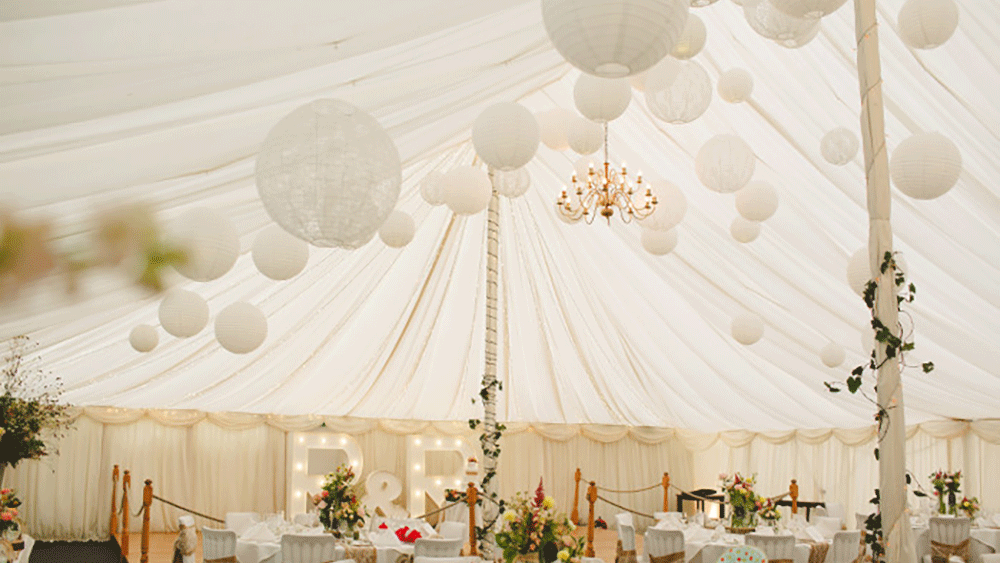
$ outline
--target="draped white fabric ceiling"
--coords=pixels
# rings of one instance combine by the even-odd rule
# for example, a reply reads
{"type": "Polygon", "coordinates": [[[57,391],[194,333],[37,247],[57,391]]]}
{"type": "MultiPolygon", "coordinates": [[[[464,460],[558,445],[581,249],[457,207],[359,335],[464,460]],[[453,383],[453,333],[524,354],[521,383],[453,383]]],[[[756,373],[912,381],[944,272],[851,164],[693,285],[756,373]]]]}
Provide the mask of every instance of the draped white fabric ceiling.
{"type": "MultiPolygon", "coordinates": [[[[572,106],[573,69],[555,52],[543,29],[538,1],[371,0],[364,2],[38,0],[6,4],[0,14],[0,192],[8,205],[57,219],[69,245],[98,205],[123,201],[151,201],[165,221],[199,205],[227,213],[240,232],[243,252],[233,271],[211,283],[178,282],[208,299],[213,315],[235,300],[257,304],[269,318],[269,336],[260,349],[241,357],[221,349],[209,328],[184,341],[161,332],[159,348],[145,355],[131,350],[127,333],[138,323],[156,324],[157,298],[143,295],[115,276],[89,278],[83,299],[71,300],[40,290],[2,308],[2,336],[26,332],[39,342],[46,368],[63,378],[73,404],[429,420],[463,420],[474,416],[483,361],[485,213],[465,219],[422,201],[417,183],[431,170],[471,163],[470,126],[480,111],[495,101],[519,101],[534,111],[572,106]],[[248,253],[255,234],[269,223],[253,182],[254,158],[269,128],[292,109],[320,96],[344,99],[374,114],[393,137],[404,161],[404,184],[398,207],[417,219],[417,235],[409,247],[393,251],[376,239],[357,251],[313,249],[306,271],[289,282],[273,282],[257,272],[248,253]]],[[[690,204],[675,252],[662,258],[644,252],[635,225],[565,225],[553,215],[553,202],[577,157],[543,147],[529,165],[533,186],[525,197],[501,202],[501,419],[515,421],[675,427],[702,430],[855,427],[870,425],[873,406],[861,397],[828,394],[821,385],[860,363],[867,310],[846,284],[846,260],[868,240],[861,156],[842,168],[827,164],[818,153],[821,135],[838,125],[858,130],[859,105],[851,3],[824,19],[819,37],[799,50],[787,50],[753,33],[732,1],[695,10],[709,29],[706,49],[696,57],[714,80],[726,68],[745,67],[756,79],[752,102],[730,105],[715,96],[707,113],[690,125],[666,125],[651,117],[640,95],[610,128],[613,159],[681,186],[690,204]],[[755,242],[743,245],[730,238],[734,197],[710,192],[694,177],[694,154],[718,132],[741,135],[759,156],[755,178],[773,182],[782,202],[755,242]],[[730,337],[730,319],[750,310],[767,324],[762,341],[745,348],[730,337]],[[846,348],[848,360],[839,370],[824,367],[817,354],[830,339],[846,348]]],[[[910,310],[917,333],[913,363],[932,359],[938,369],[927,376],[912,368],[904,374],[908,424],[947,416],[971,419],[1000,416],[1000,101],[1000,5],[994,0],[960,0],[961,26],[949,42],[934,51],[909,51],[892,29],[902,0],[878,1],[889,149],[918,131],[940,131],[960,148],[965,166],[956,188],[936,201],[914,201],[893,190],[893,230],[920,292],[910,310]]]]}

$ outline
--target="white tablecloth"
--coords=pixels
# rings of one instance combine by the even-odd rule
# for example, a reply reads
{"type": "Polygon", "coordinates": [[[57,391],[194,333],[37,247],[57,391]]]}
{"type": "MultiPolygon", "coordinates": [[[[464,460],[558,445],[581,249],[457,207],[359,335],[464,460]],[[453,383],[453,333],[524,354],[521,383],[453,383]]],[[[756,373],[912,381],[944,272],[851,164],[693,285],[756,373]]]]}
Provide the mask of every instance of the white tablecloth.
{"type": "MultiPolygon", "coordinates": [[[[728,549],[737,545],[742,545],[746,542],[744,536],[728,534],[723,537],[722,541],[712,542],[699,542],[695,541],[685,542],[685,563],[716,563],[728,549]]],[[[810,545],[803,543],[796,543],[794,551],[794,563],[809,563],[810,545]]]]}
{"type": "Polygon", "coordinates": [[[22,534],[22,538],[24,542],[24,548],[18,555],[16,559],[15,558],[16,563],[27,563],[30,557],[35,541],[33,538],[26,534],[22,534]]]}
{"type": "MultiPolygon", "coordinates": [[[[1000,553],[1000,529],[992,528],[973,528],[970,533],[972,540],[970,544],[970,563],[981,563],[983,554],[1000,553]]],[[[916,549],[918,557],[922,560],[923,556],[930,554],[929,527],[918,527],[913,530],[916,541],[916,549]]]]}

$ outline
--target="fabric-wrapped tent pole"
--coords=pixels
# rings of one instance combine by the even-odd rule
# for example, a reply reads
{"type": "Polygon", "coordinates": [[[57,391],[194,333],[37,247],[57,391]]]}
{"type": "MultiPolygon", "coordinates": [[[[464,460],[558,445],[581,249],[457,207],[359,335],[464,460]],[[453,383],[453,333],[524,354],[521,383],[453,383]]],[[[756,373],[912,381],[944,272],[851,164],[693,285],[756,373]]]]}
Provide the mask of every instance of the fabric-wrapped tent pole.
{"type": "MultiPolygon", "coordinates": [[[[875,314],[885,326],[895,329],[899,323],[893,269],[879,273],[885,252],[892,252],[891,202],[888,161],[886,148],[876,12],[876,0],[854,0],[856,25],[857,59],[861,99],[861,131],[864,149],[869,219],[869,256],[871,269],[878,282],[875,300],[875,314]]],[[[880,365],[877,376],[877,402],[885,417],[880,423],[879,446],[879,478],[881,525],[886,544],[886,562],[891,563],[916,563],[915,547],[907,509],[907,493],[905,479],[905,425],[899,363],[895,357],[886,362],[886,345],[876,342],[876,363],[880,365]]]]}
{"type": "MultiPolygon", "coordinates": [[[[484,410],[482,446],[484,453],[483,471],[484,470],[483,493],[487,498],[483,508],[483,523],[486,529],[482,549],[482,557],[487,560],[495,559],[496,549],[494,525],[498,517],[499,508],[496,502],[499,491],[498,480],[495,475],[497,463],[498,440],[496,436],[497,366],[497,314],[499,231],[499,193],[494,185],[488,208],[487,219],[486,301],[485,362],[483,381],[483,388],[485,392],[482,397],[484,410]]],[[[490,177],[492,182],[494,174],[491,170],[490,177]]]]}

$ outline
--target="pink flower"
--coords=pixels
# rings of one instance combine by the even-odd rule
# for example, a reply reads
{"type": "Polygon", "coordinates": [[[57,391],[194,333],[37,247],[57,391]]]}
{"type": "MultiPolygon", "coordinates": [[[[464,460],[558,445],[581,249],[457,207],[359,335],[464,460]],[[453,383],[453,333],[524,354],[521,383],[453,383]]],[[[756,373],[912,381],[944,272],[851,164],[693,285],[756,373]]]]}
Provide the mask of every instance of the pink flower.
{"type": "Polygon", "coordinates": [[[321,493],[321,497],[325,498],[328,497],[329,494],[328,491],[324,490],[321,493]]]}
{"type": "Polygon", "coordinates": [[[14,517],[14,515],[8,512],[3,512],[0,516],[0,520],[7,521],[11,521],[14,517]]]}

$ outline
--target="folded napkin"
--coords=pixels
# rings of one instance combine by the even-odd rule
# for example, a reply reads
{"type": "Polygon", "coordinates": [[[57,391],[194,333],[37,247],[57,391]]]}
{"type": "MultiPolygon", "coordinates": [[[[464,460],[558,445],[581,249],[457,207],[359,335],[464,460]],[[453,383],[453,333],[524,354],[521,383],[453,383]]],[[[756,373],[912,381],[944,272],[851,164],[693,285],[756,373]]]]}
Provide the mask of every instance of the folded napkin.
{"type": "Polygon", "coordinates": [[[402,542],[407,543],[414,543],[416,539],[420,539],[423,536],[419,530],[414,529],[404,526],[404,527],[397,529],[395,533],[396,537],[402,542]]]}
{"type": "Polygon", "coordinates": [[[269,528],[266,523],[261,522],[253,525],[249,528],[241,535],[241,539],[253,542],[262,543],[271,543],[276,542],[278,538],[275,535],[269,528]]]}
{"type": "Polygon", "coordinates": [[[808,527],[793,531],[793,534],[797,540],[821,542],[825,539],[823,534],[814,526],[806,526],[808,527]]]}
{"type": "Polygon", "coordinates": [[[704,526],[706,520],[706,516],[704,512],[699,512],[694,515],[693,520],[694,523],[700,526],[704,526]]]}
{"type": "Polygon", "coordinates": [[[385,522],[382,522],[378,527],[378,529],[383,530],[389,529],[385,522]]]}

